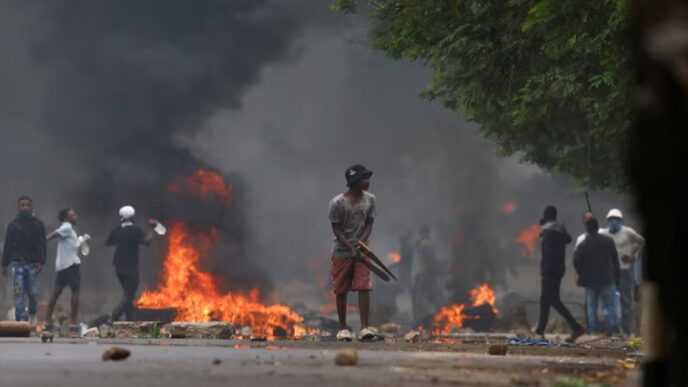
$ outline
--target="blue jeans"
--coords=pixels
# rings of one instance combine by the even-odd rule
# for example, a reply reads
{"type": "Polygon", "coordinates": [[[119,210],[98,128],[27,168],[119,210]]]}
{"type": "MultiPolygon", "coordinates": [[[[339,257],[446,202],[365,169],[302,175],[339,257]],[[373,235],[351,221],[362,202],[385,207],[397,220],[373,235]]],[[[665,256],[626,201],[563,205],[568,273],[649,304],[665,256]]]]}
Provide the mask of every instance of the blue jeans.
{"type": "Polygon", "coordinates": [[[13,283],[15,302],[15,319],[18,321],[29,321],[30,316],[35,315],[37,310],[37,289],[36,284],[39,271],[37,265],[32,263],[18,262],[12,262],[10,266],[13,274],[13,283]],[[28,302],[28,312],[27,309],[27,300],[28,302]]]}
{"type": "Polygon", "coordinates": [[[588,328],[589,332],[600,332],[600,325],[597,313],[600,298],[602,301],[602,305],[607,317],[607,333],[611,334],[618,333],[619,329],[619,320],[617,312],[617,304],[616,287],[612,285],[599,288],[585,288],[586,302],[587,306],[588,328]]]}

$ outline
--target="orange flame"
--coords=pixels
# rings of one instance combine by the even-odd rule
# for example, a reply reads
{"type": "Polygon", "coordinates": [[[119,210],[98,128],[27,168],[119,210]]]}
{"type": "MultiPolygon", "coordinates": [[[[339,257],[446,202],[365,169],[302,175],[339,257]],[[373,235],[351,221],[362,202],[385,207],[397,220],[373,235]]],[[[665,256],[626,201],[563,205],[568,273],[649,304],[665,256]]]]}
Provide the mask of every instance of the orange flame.
{"type": "Polygon", "coordinates": [[[401,255],[399,252],[395,251],[394,252],[390,252],[388,255],[389,260],[393,263],[399,263],[401,260],[401,255]]]}
{"type": "MultiPolygon", "coordinates": [[[[453,304],[442,308],[437,312],[433,318],[433,324],[434,328],[432,332],[434,336],[445,336],[450,334],[453,330],[462,328],[465,319],[478,319],[479,317],[464,314],[465,304],[453,304]]],[[[469,292],[472,302],[472,306],[476,307],[485,304],[489,304],[495,314],[499,314],[496,305],[496,297],[493,289],[486,282],[478,287],[469,292]]]]}
{"type": "Polygon", "coordinates": [[[458,329],[463,327],[463,323],[466,317],[463,312],[465,306],[462,304],[455,304],[448,306],[442,307],[433,318],[434,329],[432,334],[436,336],[449,335],[453,329],[458,329]]]}
{"type": "Polygon", "coordinates": [[[524,249],[524,253],[529,256],[533,256],[535,251],[535,247],[540,235],[541,229],[540,225],[534,224],[520,232],[516,240],[517,243],[521,244],[524,249]]]}
{"type": "Polygon", "coordinates": [[[199,169],[192,175],[184,178],[180,178],[168,186],[168,191],[176,193],[189,193],[200,198],[205,200],[214,197],[221,201],[226,207],[230,205],[232,194],[231,186],[227,185],[221,175],[214,171],[199,169]]]}
{"type": "Polygon", "coordinates": [[[502,208],[502,213],[505,215],[510,215],[515,212],[517,208],[518,208],[517,203],[512,201],[513,202],[508,202],[503,205],[502,208]]]}
{"type": "Polygon", "coordinates": [[[253,289],[248,294],[234,293],[221,294],[212,275],[199,269],[201,257],[207,254],[219,237],[215,229],[207,233],[191,232],[184,224],[176,222],[171,224],[168,242],[168,253],[165,259],[162,280],[158,290],[144,292],[137,301],[137,307],[156,309],[173,307],[177,310],[176,321],[203,322],[217,320],[243,326],[251,326],[253,336],[272,337],[275,329],[280,328],[293,335],[294,326],[302,322],[303,318],[285,305],[275,305],[267,306],[259,302],[259,290],[253,289]]]}
{"type": "Polygon", "coordinates": [[[479,306],[485,304],[489,304],[492,308],[495,314],[498,314],[498,310],[496,307],[496,297],[493,289],[486,283],[485,283],[476,288],[470,291],[471,298],[473,302],[473,306],[479,306]]]}

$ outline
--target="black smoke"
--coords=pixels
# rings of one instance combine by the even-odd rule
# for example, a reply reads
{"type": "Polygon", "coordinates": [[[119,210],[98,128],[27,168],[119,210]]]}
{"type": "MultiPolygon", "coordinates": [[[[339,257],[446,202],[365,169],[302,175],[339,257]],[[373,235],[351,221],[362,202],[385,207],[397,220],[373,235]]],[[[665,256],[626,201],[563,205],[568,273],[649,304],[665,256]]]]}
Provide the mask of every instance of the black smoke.
{"type": "MultiPolygon", "coordinates": [[[[85,265],[93,270],[84,281],[98,283],[106,275],[110,252],[99,247],[108,228],[117,224],[116,209],[125,204],[133,204],[143,216],[198,221],[193,202],[182,203],[165,192],[168,185],[181,176],[189,175],[199,168],[214,168],[189,152],[178,138],[196,134],[205,119],[219,108],[239,109],[245,91],[259,81],[264,65],[289,58],[291,41],[299,35],[304,22],[302,1],[234,0],[149,0],[145,1],[70,0],[58,2],[3,1],[1,6],[2,46],[6,59],[1,65],[0,120],[3,136],[2,157],[8,177],[21,182],[18,188],[37,197],[37,204],[48,224],[54,223],[51,213],[61,206],[73,206],[84,215],[81,227],[93,233],[101,265],[85,265]]],[[[209,266],[227,279],[223,283],[233,287],[269,287],[268,276],[251,260],[246,259],[245,188],[240,174],[231,173],[226,176],[234,191],[232,206],[214,221],[223,233],[224,248],[215,252],[209,266]]],[[[145,265],[149,280],[153,281],[160,261],[145,265]]],[[[2,213],[10,213],[12,200],[17,191],[2,198],[11,205],[2,213]]],[[[236,166],[222,166],[225,171],[236,166]]]]}

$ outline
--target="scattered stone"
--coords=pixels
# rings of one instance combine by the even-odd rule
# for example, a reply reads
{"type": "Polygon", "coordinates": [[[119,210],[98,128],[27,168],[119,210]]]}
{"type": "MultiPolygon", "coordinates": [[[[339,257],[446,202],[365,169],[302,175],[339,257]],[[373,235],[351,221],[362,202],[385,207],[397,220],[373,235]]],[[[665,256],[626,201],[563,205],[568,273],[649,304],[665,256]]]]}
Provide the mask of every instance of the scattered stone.
{"type": "Polygon", "coordinates": [[[174,323],[164,325],[160,330],[160,334],[175,339],[189,338],[200,339],[228,339],[232,337],[235,332],[234,328],[231,324],[220,322],[190,323],[184,322],[172,322],[174,323]]]}
{"type": "Polygon", "coordinates": [[[117,347],[112,347],[105,351],[102,356],[102,361],[121,361],[126,359],[130,356],[131,352],[125,348],[117,347]]]}
{"type": "Polygon", "coordinates": [[[498,356],[503,356],[507,355],[508,351],[508,346],[506,345],[490,345],[488,348],[488,354],[498,356]]]}
{"type": "Polygon", "coordinates": [[[223,362],[219,359],[217,358],[215,359],[214,359],[212,364],[216,366],[221,364],[223,362]]]}
{"type": "Polygon", "coordinates": [[[99,328],[95,327],[87,329],[83,334],[83,337],[88,338],[99,338],[100,336],[100,332],[99,328]]]}
{"type": "Polygon", "coordinates": [[[104,324],[99,327],[99,337],[102,338],[113,338],[114,336],[114,331],[110,325],[104,324]]]}
{"type": "Polygon", "coordinates": [[[353,349],[348,348],[346,349],[342,349],[337,352],[335,358],[335,364],[339,366],[354,366],[358,364],[358,355],[357,351],[353,349]]]}
{"type": "Polygon", "coordinates": [[[421,336],[420,332],[414,330],[409,332],[404,336],[404,340],[409,343],[416,343],[420,340],[421,336]]]}
{"type": "Polygon", "coordinates": [[[113,323],[112,328],[112,336],[119,338],[142,338],[151,337],[158,328],[160,323],[152,321],[138,321],[134,322],[130,321],[118,321],[113,323]]]}
{"type": "Polygon", "coordinates": [[[385,334],[394,335],[399,335],[401,328],[399,324],[393,323],[386,323],[380,326],[380,331],[385,334]]]}

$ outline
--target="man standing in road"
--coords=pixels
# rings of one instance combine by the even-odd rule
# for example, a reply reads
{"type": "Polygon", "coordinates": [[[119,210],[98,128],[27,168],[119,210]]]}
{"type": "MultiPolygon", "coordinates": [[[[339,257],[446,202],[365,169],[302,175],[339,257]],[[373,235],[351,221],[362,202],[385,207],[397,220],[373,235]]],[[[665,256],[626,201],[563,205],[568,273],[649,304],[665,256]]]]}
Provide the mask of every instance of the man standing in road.
{"type": "Polygon", "coordinates": [[[28,196],[22,196],[17,200],[18,216],[8,225],[5,238],[4,248],[2,256],[2,271],[5,277],[10,269],[12,271],[15,302],[15,317],[17,321],[30,321],[36,324],[37,300],[37,278],[46,260],[46,237],[44,223],[33,214],[33,200],[28,196]]]}
{"type": "Polygon", "coordinates": [[[553,206],[547,206],[544,211],[543,217],[540,222],[541,228],[541,252],[542,256],[541,265],[541,290],[539,323],[534,333],[544,336],[549,317],[550,307],[555,309],[566,321],[572,330],[572,334],[566,341],[573,342],[586,331],[575,319],[560,299],[560,291],[561,283],[565,273],[565,264],[566,246],[573,240],[564,225],[557,222],[557,209],[553,206]]]}
{"type": "Polygon", "coordinates": [[[377,333],[369,325],[370,293],[372,289],[372,281],[368,267],[360,261],[360,253],[357,246],[359,241],[367,243],[372,232],[373,224],[376,214],[376,197],[368,192],[373,172],[362,165],[354,165],[346,170],[345,174],[348,190],[331,199],[329,209],[329,219],[335,239],[332,259],[331,276],[333,290],[336,296],[337,311],[340,325],[340,330],[337,335],[337,339],[341,341],[351,341],[353,336],[346,323],[347,307],[347,298],[349,291],[358,292],[359,309],[361,326],[359,340],[368,340],[376,337],[377,333]]]}
{"type": "Polygon", "coordinates": [[[632,228],[624,225],[623,220],[623,213],[617,209],[611,209],[607,216],[608,227],[599,231],[602,234],[611,237],[614,241],[618,252],[620,268],[620,279],[619,286],[621,309],[621,326],[622,332],[626,335],[630,335],[633,329],[634,309],[634,301],[635,279],[634,266],[645,243],[645,239],[632,228]]]}

